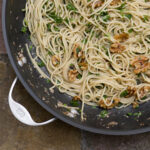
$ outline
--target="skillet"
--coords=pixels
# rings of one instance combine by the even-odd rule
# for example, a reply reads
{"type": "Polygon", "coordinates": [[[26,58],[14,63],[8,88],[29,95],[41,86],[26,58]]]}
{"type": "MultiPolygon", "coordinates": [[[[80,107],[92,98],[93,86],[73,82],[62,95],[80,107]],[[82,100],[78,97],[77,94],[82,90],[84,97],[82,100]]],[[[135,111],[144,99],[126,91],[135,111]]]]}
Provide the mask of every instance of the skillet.
{"type": "Polygon", "coordinates": [[[116,135],[128,135],[141,133],[150,131],[150,102],[145,103],[140,105],[140,108],[134,109],[130,106],[119,110],[115,109],[108,110],[108,116],[104,118],[100,117],[100,112],[104,110],[100,108],[94,108],[90,106],[85,105],[84,114],[85,112],[86,120],[82,122],[79,115],[73,118],[69,117],[64,114],[65,109],[57,106],[58,102],[62,102],[63,104],[67,104],[69,105],[72,98],[65,94],[60,93],[57,88],[54,89],[54,93],[50,93],[49,89],[52,85],[51,83],[47,83],[46,79],[40,78],[38,71],[33,67],[33,66],[26,51],[25,46],[26,43],[30,45],[32,43],[29,39],[29,33],[25,34],[20,32],[22,26],[22,22],[24,18],[24,14],[21,10],[25,7],[26,0],[3,0],[2,13],[2,23],[3,33],[5,44],[10,61],[19,79],[31,96],[44,108],[50,113],[57,117],[59,119],[71,125],[84,130],[92,132],[101,134],[116,135]],[[27,63],[23,67],[19,67],[17,59],[18,53],[23,49],[23,55],[27,58],[27,63]],[[138,116],[136,115],[127,115],[130,114],[142,114],[138,116]]]}

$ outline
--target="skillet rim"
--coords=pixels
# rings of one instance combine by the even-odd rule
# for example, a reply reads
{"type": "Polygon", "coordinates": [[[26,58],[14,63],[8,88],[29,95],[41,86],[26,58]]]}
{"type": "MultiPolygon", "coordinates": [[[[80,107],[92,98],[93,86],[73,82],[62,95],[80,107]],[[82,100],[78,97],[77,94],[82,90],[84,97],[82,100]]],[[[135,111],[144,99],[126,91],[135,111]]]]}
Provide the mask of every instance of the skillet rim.
{"type": "Polygon", "coordinates": [[[11,64],[17,76],[22,84],[28,92],[38,104],[39,104],[46,110],[57,118],[64,122],[80,129],[94,133],[109,135],[132,135],[146,132],[150,131],[150,127],[147,127],[139,129],[123,131],[121,130],[115,130],[99,129],[87,126],[81,125],[83,124],[75,123],[75,122],[68,119],[64,117],[60,114],[56,112],[39,98],[36,95],[31,89],[28,85],[24,78],[23,78],[19,72],[19,71],[16,66],[13,58],[11,54],[11,50],[9,45],[7,36],[6,21],[6,4],[8,0],[3,0],[2,3],[2,29],[4,41],[6,50],[11,64]]]}

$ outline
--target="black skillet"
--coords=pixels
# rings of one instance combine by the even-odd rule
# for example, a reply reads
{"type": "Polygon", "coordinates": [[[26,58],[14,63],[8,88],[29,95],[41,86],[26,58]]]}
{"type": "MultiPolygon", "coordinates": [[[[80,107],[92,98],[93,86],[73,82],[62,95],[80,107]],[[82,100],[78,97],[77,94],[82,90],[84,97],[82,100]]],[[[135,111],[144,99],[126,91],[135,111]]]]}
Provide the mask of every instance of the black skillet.
{"type": "Polygon", "coordinates": [[[102,110],[101,108],[93,108],[89,106],[85,106],[84,112],[87,119],[82,122],[79,115],[74,118],[71,118],[65,115],[64,112],[65,110],[63,108],[55,107],[60,100],[62,103],[69,104],[71,99],[71,97],[65,94],[61,94],[56,88],[54,94],[50,93],[48,89],[52,85],[46,82],[46,80],[39,77],[39,73],[34,68],[25,49],[25,43],[31,44],[29,38],[29,34],[24,34],[20,32],[22,26],[22,22],[24,17],[24,13],[20,10],[25,7],[26,0],[3,0],[2,17],[2,22],[3,32],[5,44],[10,61],[18,77],[26,89],[35,100],[50,113],[57,117],[59,119],[71,125],[81,129],[96,133],[112,135],[127,135],[141,133],[145,132],[150,131],[150,102],[145,103],[141,105],[138,109],[133,109],[132,106],[127,107],[120,110],[114,109],[108,111],[108,117],[103,118],[99,115],[102,110]],[[17,57],[18,53],[22,48],[24,49],[23,53],[27,60],[27,64],[22,67],[18,66],[17,57]],[[128,115],[131,114],[142,114],[141,115],[128,115]]]}

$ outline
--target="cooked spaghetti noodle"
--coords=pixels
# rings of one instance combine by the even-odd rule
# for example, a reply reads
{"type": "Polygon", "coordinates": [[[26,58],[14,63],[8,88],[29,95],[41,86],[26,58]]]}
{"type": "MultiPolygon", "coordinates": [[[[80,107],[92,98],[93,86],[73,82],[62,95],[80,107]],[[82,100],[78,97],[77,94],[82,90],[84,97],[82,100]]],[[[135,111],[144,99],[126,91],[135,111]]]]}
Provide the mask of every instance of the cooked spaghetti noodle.
{"type": "Polygon", "coordinates": [[[150,93],[150,62],[149,64],[150,54],[150,2],[143,0],[63,0],[27,0],[25,10],[26,10],[24,22],[24,26],[28,28],[31,34],[31,40],[36,48],[36,57],[32,56],[28,46],[27,49],[30,57],[34,65],[38,70],[42,77],[49,79],[62,93],[66,93],[74,97],[75,100],[82,100],[82,107],[81,116],[83,120],[83,109],[85,104],[102,107],[108,109],[115,107],[120,108],[125,107],[131,104],[136,107],[141,103],[149,100],[148,96],[150,93]],[[45,74],[40,68],[45,65],[49,75],[45,74]]]}

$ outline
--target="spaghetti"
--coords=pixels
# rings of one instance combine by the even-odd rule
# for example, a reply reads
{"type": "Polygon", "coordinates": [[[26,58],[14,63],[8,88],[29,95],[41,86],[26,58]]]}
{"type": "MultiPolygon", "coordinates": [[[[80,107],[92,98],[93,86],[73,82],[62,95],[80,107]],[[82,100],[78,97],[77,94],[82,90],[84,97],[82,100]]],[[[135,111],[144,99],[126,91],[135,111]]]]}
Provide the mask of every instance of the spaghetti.
{"type": "Polygon", "coordinates": [[[27,49],[30,57],[34,65],[38,70],[42,77],[49,79],[62,93],[66,93],[74,97],[75,100],[82,100],[82,107],[81,116],[83,120],[83,114],[84,104],[95,106],[99,106],[108,109],[115,107],[120,108],[125,107],[131,104],[136,107],[141,103],[149,100],[148,96],[150,93],[150,62],[149,64],[150,54],[150,2],[143,0],[64,0],[27,0],[25,10],[26,10],[24,22],[24,26],[28,28],[31,34],[31,40],[36,48],[36,57],[32,56],[28,46],[27,49]],[[42,65],[39,65],[39,60],[44,64],[49,74],[50,75],[45,74],[41,69],[42,65]]]}

